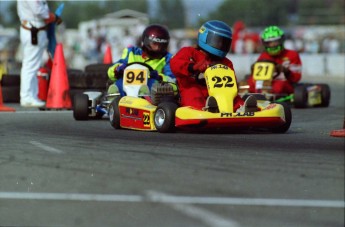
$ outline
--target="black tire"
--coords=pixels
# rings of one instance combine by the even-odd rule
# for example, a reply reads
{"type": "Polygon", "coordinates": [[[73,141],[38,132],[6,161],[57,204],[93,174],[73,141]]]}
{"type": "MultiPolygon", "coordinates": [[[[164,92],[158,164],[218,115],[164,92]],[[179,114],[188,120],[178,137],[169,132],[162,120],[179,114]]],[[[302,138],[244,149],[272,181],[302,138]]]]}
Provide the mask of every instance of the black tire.
{"type": "Polygon", "coordinates": [[[18,74],[5,74],[2,76],[1,83],[2,87],[5,87],[10,86],[8,87],[15,86],[20,86],[20,75],[18,74]]]}
{"type": "Polygon", "coordinates": [[[296,86],[294,90],[294,107],[297,108],[306,108],[308,104],[308,98],[307,85],[298,85],[300,86],[296,86]]]}
{"type": "Polygon", "coordinates": [[[329,85],[325,84],[319,84],[319,85],[321,88],[321,98],[322,102],[320,106],[323,107],[328,107],[330,103],[331,95],[331,93],[329,85]]]}
{"type": "Polygon", "coordinates": [[[284,110],[285,118],[285,123],[282,125],[276,128],[274,128],[273,127],[272,132],[277,133],[283,133],[287,132],[290,127],[292,120],[292,115],[290,107],[287,103],[281,102],[283,103],[278,103],[283,106],[284,110]]]}
{"type": "Polygon", "coordinates": [[[268,101],[266,100],[268,99],[264,96],[266,95],[254,93],[252,94],[246,94],[242,96],[242,99],[245,100],[251,95],[253,96],[258,100],[268,101]]]}
{"type": "Polygon", "coordinates": [[[89,116],[89,100],[88,95],[84,94],[77,94],[74,96],[73,109],[73,115],[76,121],[77,120],[88,120],[89,116]]]}
{"type": "Polygon", "coordinates": [[[163,102],[158,105],[154,115],[154,123],[156,128],[158,132],[163,133],[175,132],[175,113],[178,106],[176,103],[170,102],[163,102]]]}
{"type": "Polygon", "coordinates": [[[2,88],[2,96],[3,100],[1,100],[5,103],[19,103],[20,99],[20,86],[5,86],[3,87],[2,88]]]}
{"type": "Polygon", "coordinates": [[[85,75],[85,73],[81,72],[72,72],[68,74],[69,85],[71,89],[88,89],[87,79],[85,75]]]}
{"type": "Polygon", "coordinates": [[[98,73],[94,72],[92,73],[88,72],[83,76],[85,76],[86,84],[88,89],[100,89],[104,90],[106,89],[106,85],[108,80],[108,77],[106,73],[98,73]]]}
{"type": "Polygon", "coordinates": [[[112,66],[112,64],[105,64],[101,63],[97,63],[95,64],[91,64],[86,66],[85,68],[85,72],[90,73],[103,73],[107,74],[107,72],[110,66],[112,66]]]}
{"type": "Polygon", "coordinates": [[[116,96],[113,101],[110,103],[108,111],[109,115],[109,121],[111,126],[116,129],[121,129],[120,120],[119,102],[121,98],[120,96],[116,96]]]}

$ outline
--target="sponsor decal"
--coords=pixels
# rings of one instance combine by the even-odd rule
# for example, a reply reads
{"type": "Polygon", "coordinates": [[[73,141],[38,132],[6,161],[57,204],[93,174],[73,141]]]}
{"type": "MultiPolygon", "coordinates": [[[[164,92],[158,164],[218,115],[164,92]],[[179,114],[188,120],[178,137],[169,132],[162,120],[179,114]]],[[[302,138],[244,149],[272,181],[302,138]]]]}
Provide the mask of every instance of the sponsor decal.
{"type": "Polygon", "coordinates": [[[272,103],[265,108],[267,110],[272,109],[277,105],[274,103],[272,103]]]}
{"type": "Polygon", "coordinates": [[[206,29],[205,28],[203,25],[201,28],[200,26],[199,33],[204,33],[206,29]]]}
{"type": "Polygon", "coordinates": [[[221,113],[220,117],[238,117],[251,116],[255,116],[255,112],[246,112],[244,113],[221,113]]]}
{"type": "Polygon", "coordinates": [[[144,127],[150,127],[150,113],[148,112],[143,112],[143,123],[144,127]]]}
{"type": "Polygon", "coordinates": [[[126,108],[126,114],[137,116],[139,115],[139,110],[137,109],[130,108],[126,108]]]}
{"type": "Polygon", "coordinates": [[[161,39],[157,37],[149,37],[149,40],[154,42],[161,43],[168,43],[168,40],[166,39],[161,39]]]}

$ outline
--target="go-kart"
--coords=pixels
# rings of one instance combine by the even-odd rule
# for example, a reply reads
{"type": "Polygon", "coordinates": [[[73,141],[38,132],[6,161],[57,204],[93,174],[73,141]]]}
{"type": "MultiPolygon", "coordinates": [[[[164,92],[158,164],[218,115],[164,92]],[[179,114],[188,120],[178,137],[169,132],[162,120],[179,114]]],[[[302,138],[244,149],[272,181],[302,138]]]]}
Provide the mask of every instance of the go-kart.
{"type": "MultiPolygon", "coordinates": [[[[265,96],[269,100],[276,102],[289,102],[293,104],[295,108],[318,107],[328,107],[330,100],[330,88],[327,84],[323,84],[301,83],[295,85],[293,94],[285,94],[281,93],[279,94],[273,93],[272,88],[272,80],[278,75],[274,75],[275,69],[275,65],[273,62],[265,61],[259,61],[254,63],[252,73],[255,84],[255,94],[261,94],[265,96]]],[[[249,91],[249,85],[245,80],[240,82],[239,87],[239,93],[241,96],[250,94],[249,91]]]]}
{"type": "Polygon", "coordinates": [[[290,107],[284,103],[280,104],[261,99],[258,100],[257,112],[234,112],[233,101],[238,92],[237,84],[234,71],[222,64],[217,64],[208,68],[204,74],[204,79],[207,86],[210,98],[208,100],[213,99],[217,105],[215,108],[208,108],[204,110],[198,110],[188,106],[180,106],[176,99],[166,97],[173,97],[172,89],[158,89],[160,100],[153,103],[146,98],[126,96],[121,98],[115,98],[109,107],[110,124],[116,129],[125,128],[140,130],[156,131],[163,133],[173,132],[177,129],[202,129],[219,128],[223,129],[248,128],[265,128],[277,133],[284,133],[289,129],[292,117],[290,107]]]}
{"type": "Polygon", "coordinates": [[[154,114],[157,106],[156,105],[163,100],[169,100],[176,103],[177,97],[170,83],[166,82],[160,82],[156,81],[152,86],[151,92],[149,89],[148,85],[150,78],[150,73],[153,69],[147,64],[138,62],[135,62],[128,65],[124,71],[123,80],[123,90],[125,94],[123,97],[119,96],[114,97],[109,106],[108,111],[109,119],[111,126],[117,129],[123,128],[140,130],[145,131],[154,131],[156,130],[153,119],[154,114]]]}
{"type": "MultiPolygon", "coordinates": [[[[76,120],[101,119],[104,115],[110,115],[110,121],[113,121],[113,110],[114,102],[111,108],[111,113],[109,114],[109,107],[114,99],[116,103],[121,99],[121,95],[119,92],[113,93],[94,91],[86,91],[81,94],[77,94],[74,96],[73,111],[73,115],[76,120]]],[[[152,67],[144,63],[140,62],[134,62],[127,65],[123,73],[123,88],[125,95],[124,97],[129,96],[125,99],[129,99],[128,97],[142,97],[139,99],[145,98],[151,102],[152,102],[151,98],[149,95],[149,90],[148,85],[150,72],[153,71],[152,67]]],[[[153,100],[154,103],[159,97],[156,95],[153,100]]]]}

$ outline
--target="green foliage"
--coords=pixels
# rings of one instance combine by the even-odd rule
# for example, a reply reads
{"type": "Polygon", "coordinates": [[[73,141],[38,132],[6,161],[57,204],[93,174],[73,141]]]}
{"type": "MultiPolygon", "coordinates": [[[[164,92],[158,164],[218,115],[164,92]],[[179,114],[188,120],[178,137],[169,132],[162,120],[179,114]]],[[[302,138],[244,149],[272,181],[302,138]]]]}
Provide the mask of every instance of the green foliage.
{"type": "MultiPolygon", "coordinates": [[[[79,23],[82,21],[97,19],[104,16],[106,14],[115,12],[124,9],[130,9],[146,13],[148,8],[146,0],[137,1],[135,0],[120,0],[116,1],[102,1],[104,2],[96,1],[65,1],[65,6],[62,18],[63,18],[64,22],[68,28],[77,28],[79,23]]],[[[53,2],[51,9],[55,9],[62,2],[53,2]]]]}
{"type": "MultiPolygon", "coordinates": [[[[279,26],[283,26],[291,24],[305,25],[314,24],[325,25],[344,24],[345,18],[344,13],[345,11],[344,0],[281,0],[277,1],[267,0],[224,0],[222,4],[213,12],[208,16],[200,19],[198,26],[207,20],[214,19],[222,20],[231,25],[240,19],[245,22],[247,26],[265,26],[274,24],[279,26]]],[[[82,21],[97,19],[109,13],[124,9],[130,9],[145,13],[148,13],[148,0],[110,0],[106,1],[47,1],[52,11],[54,11],[60,3],[65,2],[65,7],[62,18],[67,28],[77,28],[79,23],[82,21]]],[[[167,25],[171,29],[185,27],[185,13],[187,9],[184,9],[183,0],[156,0],[157,6],[157,12],[153,18],[150,18],[151,23],[159,23],[167,25]]],[[[6,14],[0,14],[0,24],[6,27],[19,27],[19,21],[16,9],[17,1],[0,1],[0,6],[3,10],[8,5],[6,14]]],[[[199,1],[207,8],[206,1],[199,1]]],[[[212,4],[212,0],[210,0],[207,4],[212,4]]]]}
{"type": "MultiPolygon", "coordinates": [[[[217,19],[222,20],[231,25],[236,21],[241,20],[245,22],[249,26],[265,26],[274,24],[280,26],[292,24],[306,25],[313,24],[331,25],[344,23],[344,13],[345,9],[344,4],[344,0],[281,0],[277,1],[265,0],[243,0],[239,1],[233,0],[225,0],[218,9],[210,14],[208,19],[217,19]]],[[[205,18],[204,17],[200,23],[204,22],[205,18]]]]}
{"type": "Polygon", "coordinates": [[[181,0],[175,0],[171,1],[163,0],[159,0],[158,9],[158,15],[156,18],[152,18],[152,22],[155,23],[163,24],[169,27],[170,29],[175,28],[183,28],[185,24],[185,10],[183,4],[181,0]]]}
{"type": "Polygon", "coordinates": [[[231,25],[236,21],[240,20],[244,21],[247,25],[254,26],[264,26],[268,24],[274,24],[279,25],[288,23],[287,10],[290,0],[278,0],[280,1],[262,0],[259,1],[255,0],[243,0],[239,1],[233,0],[225,0],[216,11],[211,13],[209,16],[209,18],[221,20],[231,25]]]}

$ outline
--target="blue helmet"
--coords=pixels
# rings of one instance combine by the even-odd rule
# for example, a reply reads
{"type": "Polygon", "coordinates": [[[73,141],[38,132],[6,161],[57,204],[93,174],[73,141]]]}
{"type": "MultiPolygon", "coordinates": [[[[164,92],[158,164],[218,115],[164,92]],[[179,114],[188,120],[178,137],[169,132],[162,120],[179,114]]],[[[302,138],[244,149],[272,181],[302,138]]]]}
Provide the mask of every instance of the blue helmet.
{"type": "Polygon", "coordinates": [[[200,48],[208,53],[222,58],[226,56],[230,49],[232,41],[232,32],[230,27],[225,23],[221,21],[216,20],[212,20],[204,23],[200,28],[198,34],[198,45],[200,48]]]}

